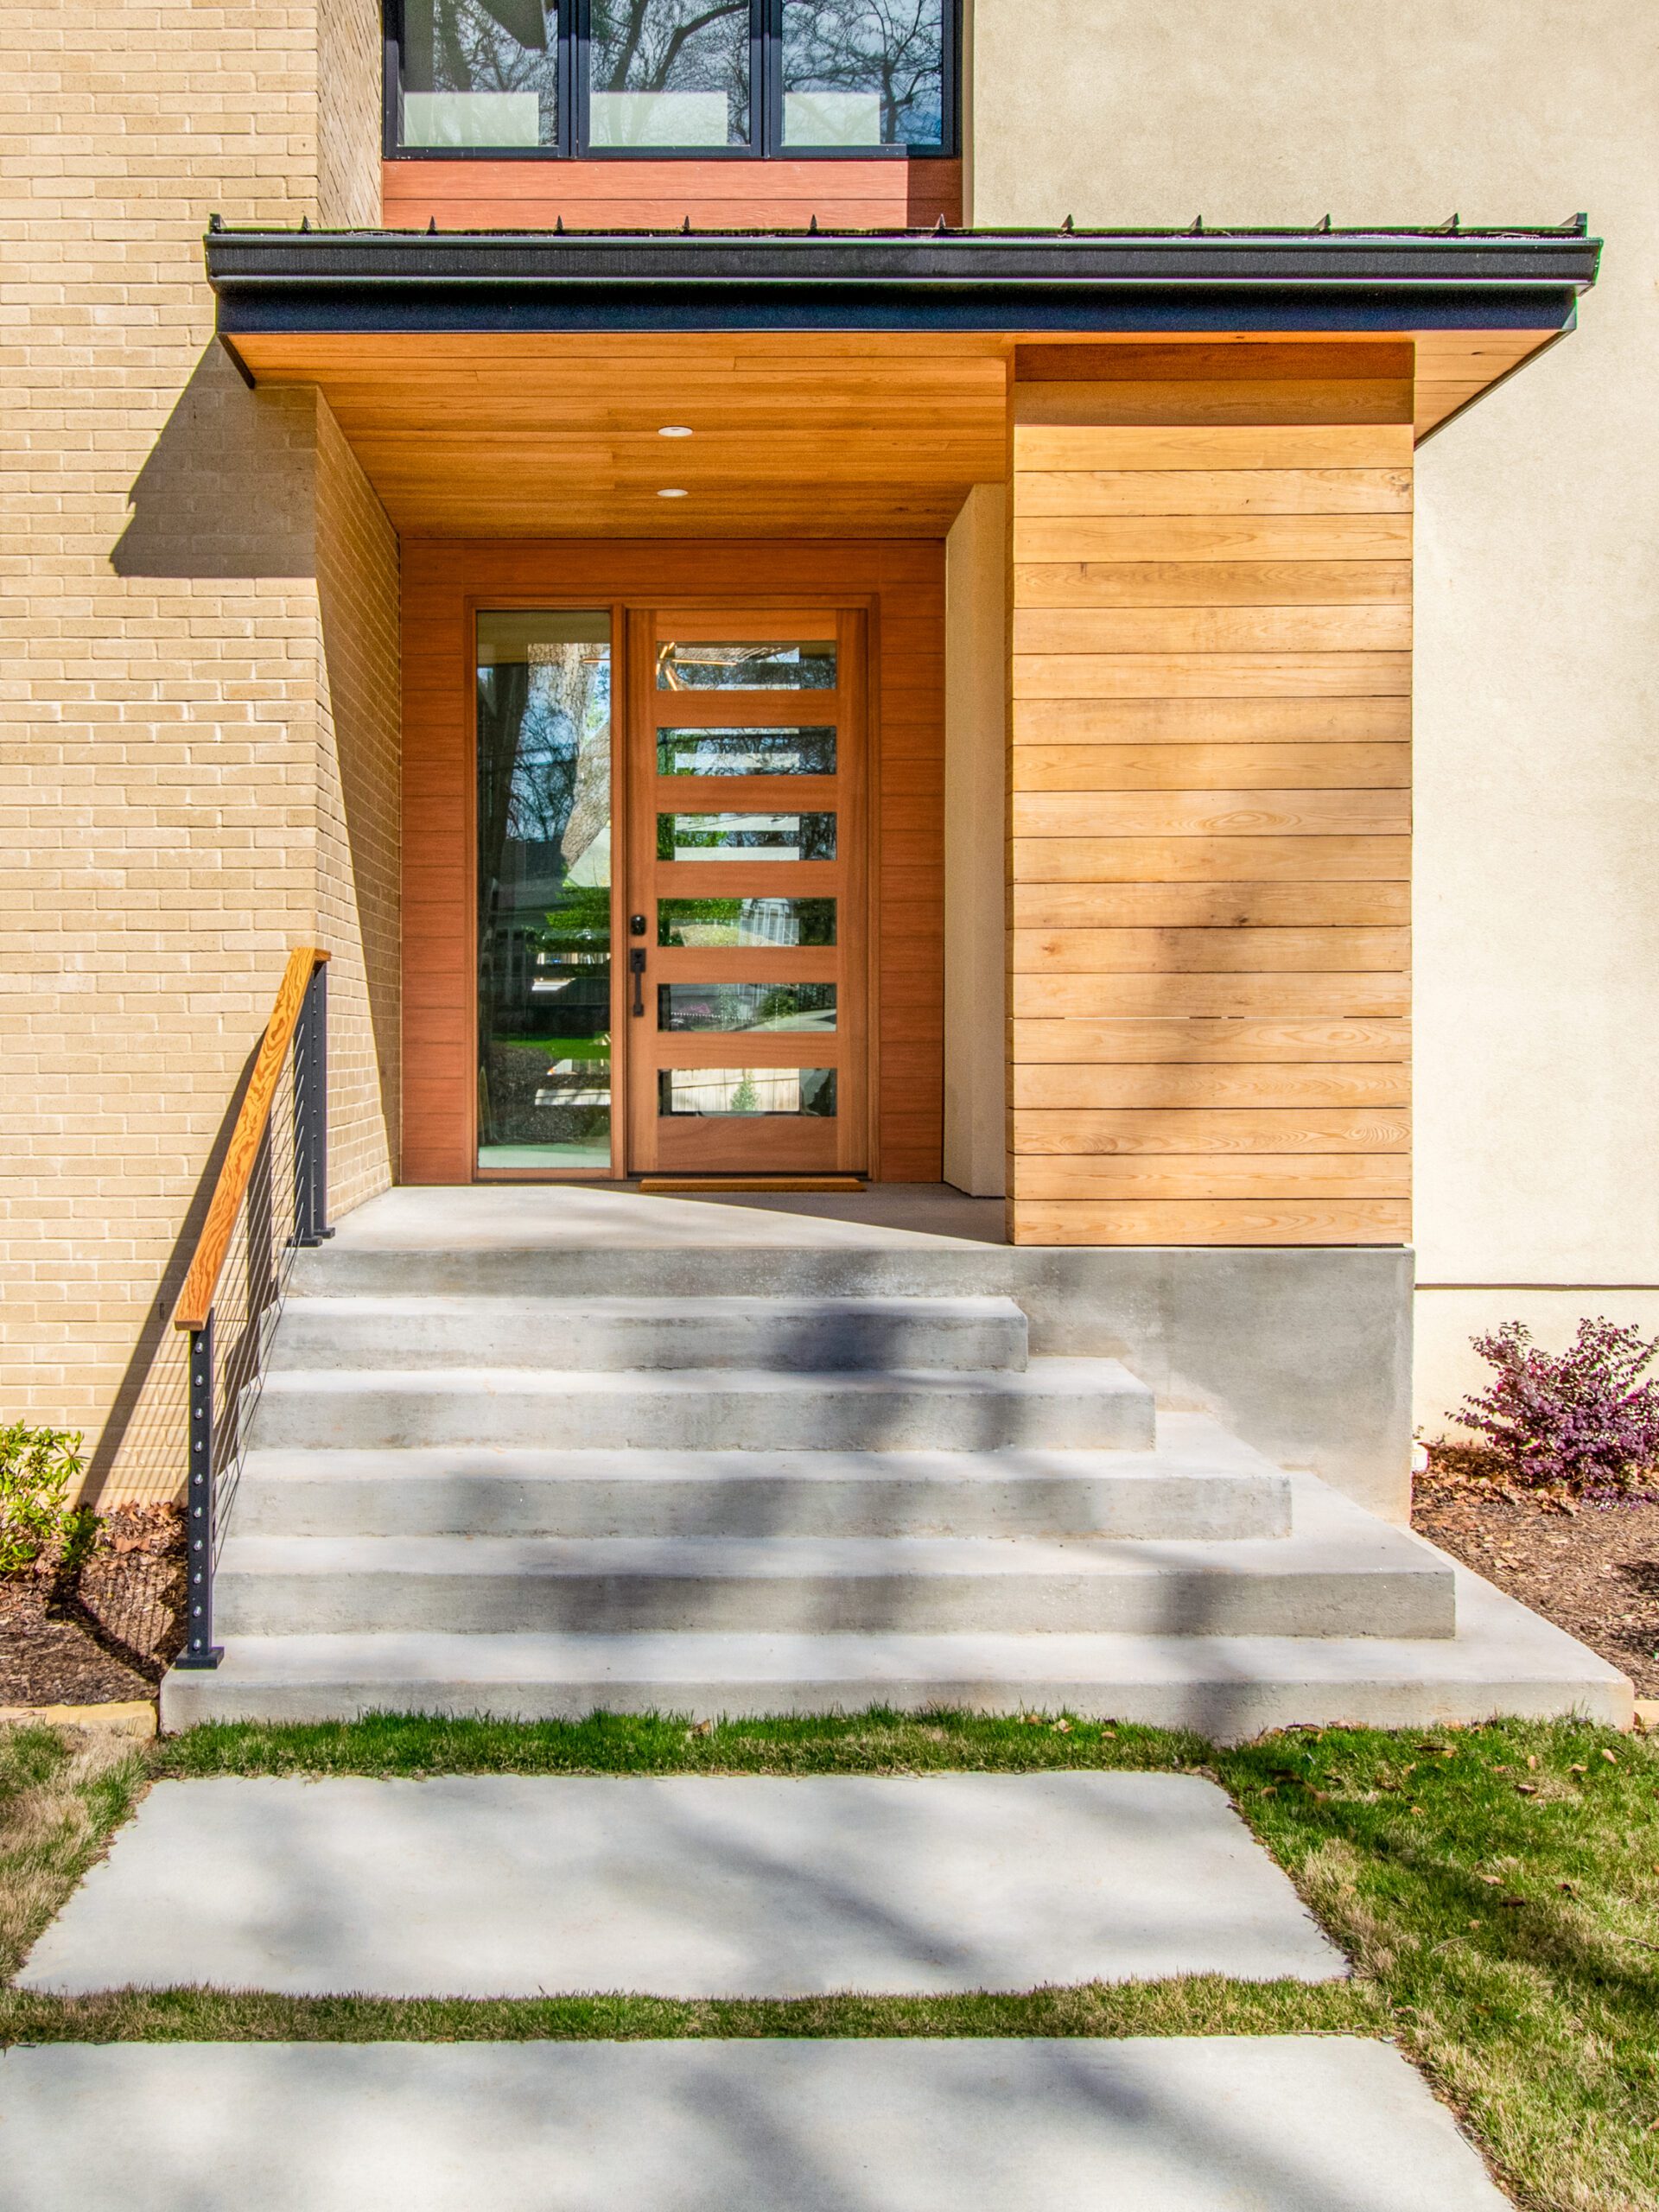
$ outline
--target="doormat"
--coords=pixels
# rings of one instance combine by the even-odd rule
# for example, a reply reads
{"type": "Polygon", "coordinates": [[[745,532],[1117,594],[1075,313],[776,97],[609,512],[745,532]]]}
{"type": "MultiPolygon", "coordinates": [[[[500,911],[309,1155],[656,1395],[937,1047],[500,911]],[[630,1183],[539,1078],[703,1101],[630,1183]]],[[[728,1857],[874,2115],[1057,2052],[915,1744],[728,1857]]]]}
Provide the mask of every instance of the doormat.
{"type": "Polygon", "coordinates": [[[727,1177],[709,1176],[698,1178],[641,1177],[638,1187],[644,1194],[695,1194],[699,1192],[823,1193],[858,1192],[868,1187],[862,1179],[855,1176],[775,1176],[727,1177]]]}

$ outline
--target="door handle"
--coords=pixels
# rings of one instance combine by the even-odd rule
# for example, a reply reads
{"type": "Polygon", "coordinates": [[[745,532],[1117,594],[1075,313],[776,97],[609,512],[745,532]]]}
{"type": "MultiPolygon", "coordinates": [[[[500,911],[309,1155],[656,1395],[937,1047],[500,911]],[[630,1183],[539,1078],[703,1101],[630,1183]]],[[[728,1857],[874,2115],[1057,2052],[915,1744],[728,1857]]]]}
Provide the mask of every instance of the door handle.
{"type": "Polygon", "coordinates": [[[633,979],[633,996],[632,1012],[636,1018],[645,1014],[644,981],[646,966],[646,952],[642,947],[630,950],[629,961],[629,970],[633,979]]]}

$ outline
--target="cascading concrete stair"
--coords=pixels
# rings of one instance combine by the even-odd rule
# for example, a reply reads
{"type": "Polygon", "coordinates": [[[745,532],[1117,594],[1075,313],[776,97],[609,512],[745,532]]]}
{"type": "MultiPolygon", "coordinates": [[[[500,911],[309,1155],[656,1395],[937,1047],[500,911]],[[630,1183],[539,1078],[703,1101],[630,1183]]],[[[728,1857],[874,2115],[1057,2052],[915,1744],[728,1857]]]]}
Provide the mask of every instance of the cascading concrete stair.
{"type": "Polygon", "coordinates": [[[539,1716],[650,1707],[697,1714],[959,1703],[1000,1709],[1058,1707],[1203,1728],[1224,1738],[1293,1721],[1422,1719],[1582,1708],[1613,1716],[1618,1678],[1568,1639],[1309,1475],[1287,1476],[1200,1413],[1156,1411],[1149,1391],[1115,1360],[1032,1357],[1025,1313],[994,1288],[995,1249],[963,1248],[959,1290],[937,1264],[926,1288],[882,1250],[685,1254],[626,1248],[609,1252],[308,1253],[280,1323],[221,1556],[216,1604],[227,1658],[217,1673],[171,1674],[162,1692],[167,1726],[211,1718],[326,1719],[381,1709],[539,1716]]]}

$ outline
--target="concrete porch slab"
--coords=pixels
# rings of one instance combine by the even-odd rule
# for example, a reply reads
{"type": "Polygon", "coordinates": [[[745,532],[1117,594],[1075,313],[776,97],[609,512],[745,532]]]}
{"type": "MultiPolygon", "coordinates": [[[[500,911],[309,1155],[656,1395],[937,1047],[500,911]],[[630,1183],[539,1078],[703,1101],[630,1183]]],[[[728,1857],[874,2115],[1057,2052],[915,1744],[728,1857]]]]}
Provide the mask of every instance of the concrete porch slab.
{"type": "Polygon", "coordinates": [[[443,1777],[429,1781],[222,1779],[158,1784],[33,1952],[18,1986],[63,1993],[194,1983],[304,1994],[514,1996],[607,1990],[682,1997],[1005,1989],[1209,1972],[1249,1979],[1338,1979],[1347,1967],[1215,1785],[1190,1776],[1076,1773],[861,1777],[443,1777]]]}
{"type": "Polygon", "coordinates": [[[62,2045],[11,2050],[0,2058],[0,2212],[1500,2212],[1505,2202],[1446,2112],[1395,2050],[1352,2037],[1090,2041],[759,2041],[633,2044],[62,2045]]]}
{"type": "Polygon", "coordinates": [[[359,1251],[516,1249],[904,1249],[918,1243],[1004,1243],[1002,1199],[975,1199],[944,1184],[887,1184],[846,1194],[717,1194],[706,1198],[661,1198],[625,1186],[526,1185],[398,1186],[350,1212],[336,1227],[336,1249],[359,1251]]]}

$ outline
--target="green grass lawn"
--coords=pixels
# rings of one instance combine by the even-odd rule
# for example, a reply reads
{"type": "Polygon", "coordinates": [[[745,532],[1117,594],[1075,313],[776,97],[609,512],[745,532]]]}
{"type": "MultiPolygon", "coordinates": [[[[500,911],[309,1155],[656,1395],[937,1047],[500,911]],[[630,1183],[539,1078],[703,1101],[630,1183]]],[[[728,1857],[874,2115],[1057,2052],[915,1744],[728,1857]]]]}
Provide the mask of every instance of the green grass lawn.
{"type": "Polygon", "coordinates": [[[1393,2036],[1459,2113],[1517,2202],[1548,2212],[1633,2212],[1659,2205],[1659,1751],[1590,1725],[1508,1722],[1459,1730],[1294,1732],[1224,1751],[1188,1735],[1049,1715],[1024,1721],[943,1713],[911,1718],[879,1712],[846,1718],[736,1722],[700,1731],[672,1719],[604,1717],[570,1726],[384,1719],[318,1727],[217,1726],[142,1748],[33,1728],[0,1729],[0,1973],[6,1976],[152,1777],[251,1774],[623,1773],[860,1773],[1116,1768],[1195,1771],[1217,1778],[1356,1967],[1352,1980],[1338,1985],[1243,1984],[1209,1977],[1045,1990],[1021,1995],[686,2003],[627,1996],[480,2002],[283,1998],[187,1990],[58,2001],[0,1988],[0,2041],[221,2038],[319,2039],[1342,2032],[1393,2036]]]}

